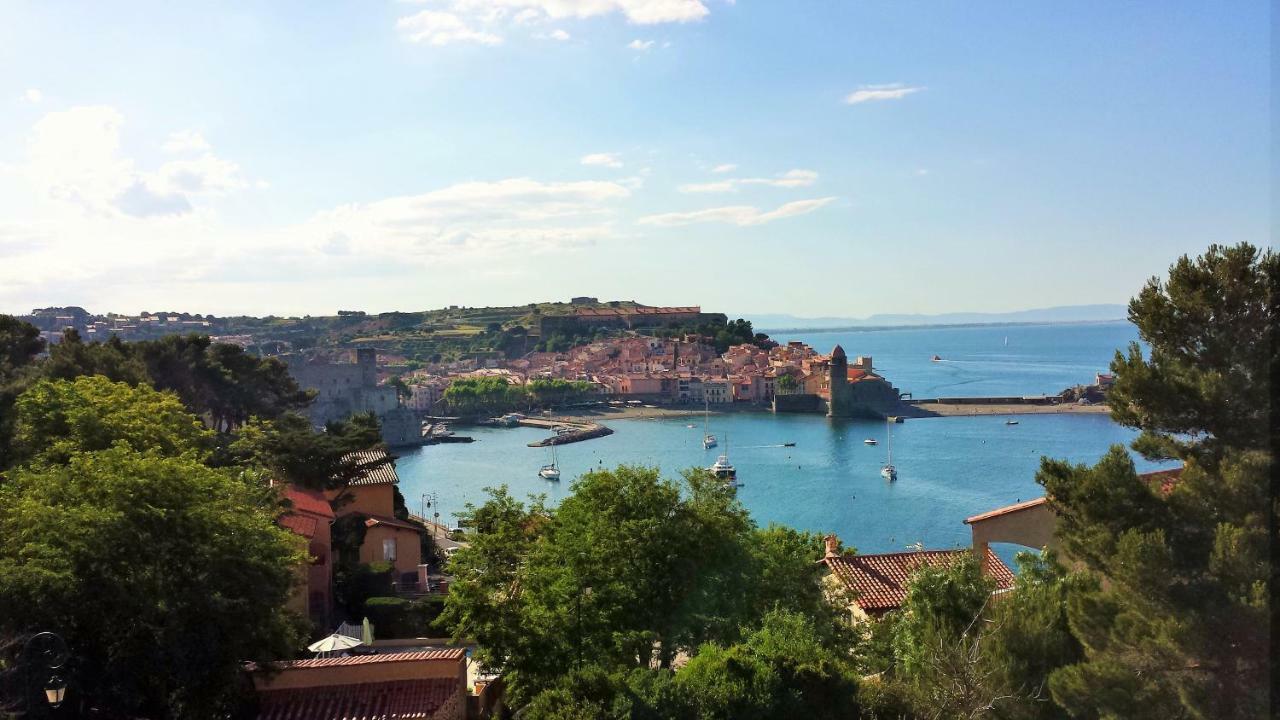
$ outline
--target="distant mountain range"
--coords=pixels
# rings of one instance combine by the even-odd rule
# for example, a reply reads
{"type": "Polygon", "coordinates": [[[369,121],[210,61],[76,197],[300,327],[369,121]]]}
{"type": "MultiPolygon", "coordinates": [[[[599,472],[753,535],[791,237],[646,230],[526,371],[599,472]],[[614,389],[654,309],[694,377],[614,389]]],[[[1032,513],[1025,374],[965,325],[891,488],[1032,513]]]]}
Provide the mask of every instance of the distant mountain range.
{"type": "Polygon", "coordinates": [[[1122,304],[1093,304],[1089,305],[1063,306],[997,313],[961,312],[937,314],[877,314],[862,318],[816,317],[812,318],[781,314],[744,315],[757,330],[819,330],[870,327],[887,327],[1016,323],[1049,323],[1113,321],[1127,319],[1127,306],[1122,304]]]}

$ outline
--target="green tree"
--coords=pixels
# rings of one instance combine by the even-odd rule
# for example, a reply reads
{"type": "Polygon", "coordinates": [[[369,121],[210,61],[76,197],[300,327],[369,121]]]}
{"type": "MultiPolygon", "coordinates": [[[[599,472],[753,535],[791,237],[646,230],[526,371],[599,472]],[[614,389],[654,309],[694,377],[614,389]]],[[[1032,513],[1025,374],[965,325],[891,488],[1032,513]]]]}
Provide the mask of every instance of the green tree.
{"type": "Polygon", "coordinates": [[[611,676],[637,669],[670,668],[678,653],[692,653],[707,642],[725,647],[741,640],[743,631],[758,626],[765,614],[777,608],[810,617],[824,642],[836,647],[839,633],[829,626],[838,614],[822,603],[817,537],[778,528],[758,530],[733,494],[703,471],[687,471],[681,483],[661,479],[656,469],[626,466],[588,473],[574,482],[573,493],[553,512],[536,500],[530,507],[512,500],[503,488],[466,517],[472,546],[456,553],[449,569],[455,577],[441,622],[457,636],[477,640],[480,659],[487,667],[507,673],[517,703],[563,686],[573,671],[595,668],[611,676]]]}
{"type": "Polygon", "coordinates": [[[11,447],[13,428],[13,404],[17,397],[30,383],[35,376],[31,371],[31,363],[44,346],[38,328],[8,315],[0,315],[0,471],[12,464],[11,447]]]}
{"type": "Polygon", "coordinates": [[[269,422],[254,420],[243,426],[220,464],[250,464],[266,468],[279,480],[314,489],[343,491],[335,498],[335,502],[342,502],[346,488],[355,480],[393,461],[394,457],[384,452],[362,452],[385,450],[377,417],[372,413],[355,414],[343,421],[329,422],[323,432],[316,432],[309,420],[299,415],[289,413],[269,422]]]}
{"type": "Polygon", "coordinates": [[[47,378],[68,380],[81,376],[101,375],[115,381],[127,382],[132,385],[147,383],[149,379],[146,368],[132,348],[115,336],[104,342],[85,343],[73,328],[64,331],[61,341],[50,346],[48,360],[41,365],[42,374],[47,378]]]}
{"type": "Polygon", "coordinates": [[[44,349],[44,342],[40,335],[39,329],[32,325],[9,315],[0,314],[0,378],[10,377],[20,368],[29,364],[34,357],[44,349]]]}
{"type": "Polygon", "coordinates": [[[202,463],[204,429],[172,396],[95,378],[79,378],[72,382],[43,382],[19,398],[17,424],[24,438],[48,437],[53,449],[29,454],[32,461],[8,471],[0,490],[0,636],[52,629],[65,636],[72,650],[75,681],[88,700],[112,716],[218,717],[232,705],[242,662],[287,656],[301,639],[302,621],[284,608],[304,556],[298,539],[275,525],[279,502],[255,473],[240,469],[214,469],[202,463]],[[87,395],[100,391],[108,396],[94,401],[87,395]]]}
{"type": "Polygon", "coordinates": [[[1001,718],[1049,719],[1066,717],[1066,712],[1049,699],[1048,678],[1053,670],[1081,660],[1083,649],[1071,633],[1067,616],[1067,598],[1073,588],[1089,582],[1088,578],[1070,574],[1057,562],[1053,553],[1047,551],[1042,554],[1018,553],[1018,573],[1013,591],[999,595],[985,618],[981,651],[990,686],[996,689],[994,704],[1001,718]]]}
{"type": "Polygon", "coordinates": [[[1153,278],[1131,302],[1128,315],[1151,350],[1146,356],[1136,344],[1111,364],[1117,380],[1108,400],[1114,420],[1142,431],[1133,447],[1151,459],[1177,458],[1186,464],[1179,482],[1169,491],[1143,483],[1127,454],[1118,446],[1092,468],[1045,459],[1039,476],[1060,519],[1058,533],[1066,553],[1082,562],[1099,582],[1070,591],[1067,611],[1072,631],[1084,647],[1084,660],[1054,671],[1049,680],[1053,698],[1074,716],[1153,718],[1182,717],[1244,718],[1264,715],[1267,701],[1268,581],[1277,566],[1268,560],[1268,544],[1276,542],[1277,489],[1270,456],[1277,427],[1268,421],[1274,367],[1277,316],[1274,291],[1280,278],[1280,255],[1244,245],[1211,248],[1198,259],[1181,258],[1171,268],[1167,282],[1153,278]]]}
{"type": "Polygon", "coordinates": [[[210,446],[211,434],[172,394],[112,381],[102,376],[82,376],[70,381],[41,380],[19,396],[15,404],[13,455],[17,462],[37,465],[66,464],[74,454],[104,450],[121,443],[139,453],[166,456],[194,453],[199,460],[204,458],[210,446]]]}
{"type": "Polygon", "coordinates": [[[689,663],[675,674],[676,687],[694,713],[679,716],[729,720],[780,718],[827,718],[833,720],[856,717],[859,710],[857,676],[849,654],[824,643],[825,633],[806,615],[778,610],[769,612],[761,619],[759,628],[751,632],[738,644],[724,648],[715,644],[703,645],[689,663]]]}

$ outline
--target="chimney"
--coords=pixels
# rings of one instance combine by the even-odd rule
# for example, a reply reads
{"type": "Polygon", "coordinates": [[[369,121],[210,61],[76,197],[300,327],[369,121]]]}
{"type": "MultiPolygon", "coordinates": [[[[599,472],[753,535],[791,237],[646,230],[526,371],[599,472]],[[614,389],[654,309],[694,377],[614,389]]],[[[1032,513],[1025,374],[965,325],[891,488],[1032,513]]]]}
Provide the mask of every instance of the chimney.
{"type": "Polygon", "coordinates": [[[838,537],[834,534],[829,534],[824,537],[825,549],[825,554],[824,559],[834,558],[839,556],[839,547],[840,543],[838,537]]]}

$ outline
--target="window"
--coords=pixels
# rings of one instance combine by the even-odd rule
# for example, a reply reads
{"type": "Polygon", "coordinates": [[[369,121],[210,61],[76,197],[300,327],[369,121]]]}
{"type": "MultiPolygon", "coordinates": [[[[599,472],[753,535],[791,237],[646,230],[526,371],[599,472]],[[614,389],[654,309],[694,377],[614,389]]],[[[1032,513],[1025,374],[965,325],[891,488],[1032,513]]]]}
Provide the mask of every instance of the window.
{"type": "Polygon", "coordinates": [[[396,542],[395,538],[388,538],[383,540],[383,560],[389,562],[395,562],[396,558],[396,542]]]}

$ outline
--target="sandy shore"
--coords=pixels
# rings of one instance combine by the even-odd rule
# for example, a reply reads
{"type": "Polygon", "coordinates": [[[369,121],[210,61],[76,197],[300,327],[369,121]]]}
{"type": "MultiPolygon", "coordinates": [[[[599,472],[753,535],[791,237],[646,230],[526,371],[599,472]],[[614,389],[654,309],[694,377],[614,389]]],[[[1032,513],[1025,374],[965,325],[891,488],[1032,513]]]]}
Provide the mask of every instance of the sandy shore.
{"type": "MultiPolygon", "coordinates": [[[[554,418],[572,422],[595,423],[606,423],[610,420],[668,418],[702,418],[703,410],[689,408],[628,406],[626,407],[611,407],[585,411],[580,410],[570,413],[553,415],[554,418]]],[[[769,412],[763,408],[751,407],[749,408],[735,408],[726,412],[769,412]]],[[[722,414],[722,411],[712,409],[711,414],[722,414]]]]}
{"type": "Polygon", "coordinates": [[[1106,414],[1110,409],[1105,405],[1082,405],[1070,404],[1048,405],[1013,404],[995,404],[991,405],[923,403],[911,405],[920,413],[914,417],[946,417],[992,415],[1062,414],[1106,414]]]}
{"type": "MultiPolygon", "coordinates": [[[[904,417],[915,419],[934,417],[1047,414],[1105,414],[1110,410],[1104,405],[1083,405],[1070,404],[1048,405],[1013,404],[994,404],[990,405],[964,404],[921,403],[907,405],[900,414],[904,417]]],[[[667,418],[690,418],[692,423],[703,416],[703,410],[690,408],[629,406],[625,407],[612,407],[554,415],[552,419],[569,422],[590,423],[606,423],[610,420],[667,418]]],[[[711,410],[711,414],[738,413],[772,413],[768,408],[746,405],[711,410]]]]}

